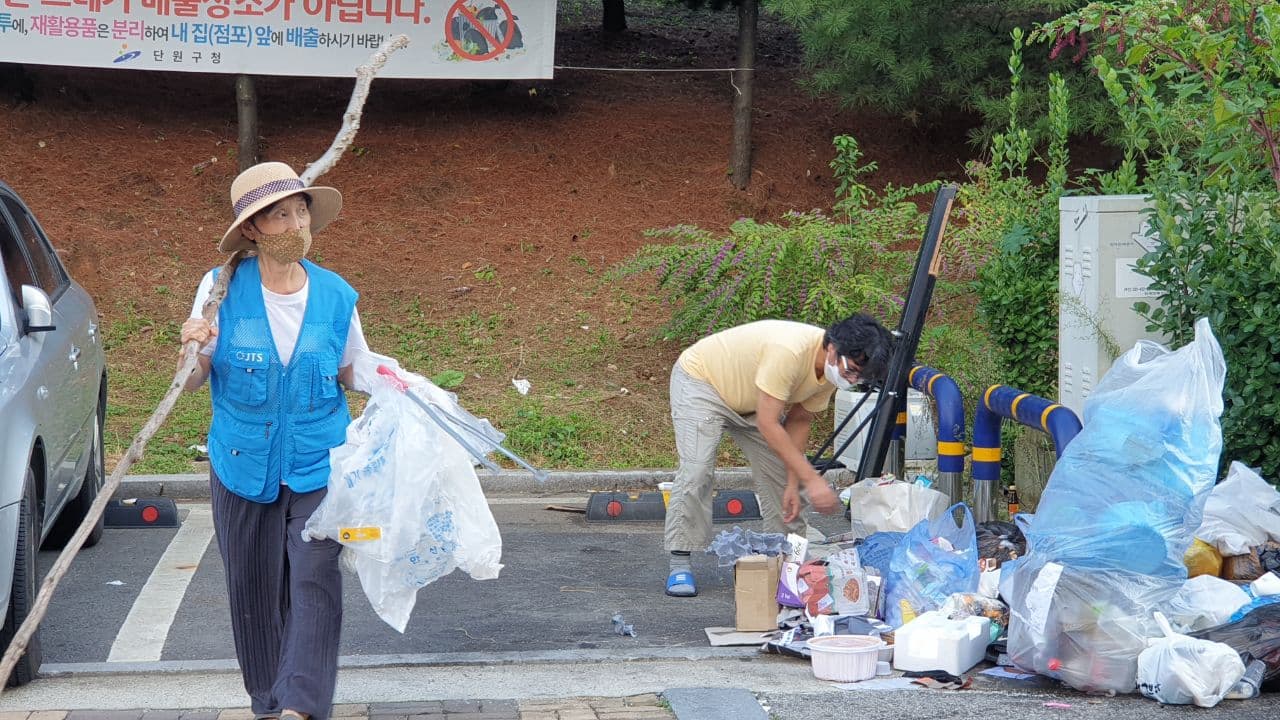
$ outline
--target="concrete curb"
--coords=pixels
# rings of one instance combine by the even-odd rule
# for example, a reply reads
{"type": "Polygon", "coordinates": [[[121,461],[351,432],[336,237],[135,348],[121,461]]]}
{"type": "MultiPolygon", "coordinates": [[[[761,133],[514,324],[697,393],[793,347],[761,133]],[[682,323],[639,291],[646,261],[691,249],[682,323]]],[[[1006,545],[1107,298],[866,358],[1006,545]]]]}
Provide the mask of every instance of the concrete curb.
{"type": "MultiPolygon", "coordinates": [[[[656,489],[657,483],[674,480],[675,470],[648,469],[644,470],[559,471],[550,473],[546,483],[540,483],[527,471],[478,472],[482,488],[487,495],[528,495],[537,496],[564,493],[584,493],[599,491],[656,489]]],[[[204,474],[182,474],[178,475],[138,475],[125,477],[120,487],[114,494],[115,499],[164,496],[179,500],[206,500],[210,498],[209,477],[204,474]]],[[[753,489],[749,468],[718,468],[714,485],[719,489],[753,489]]],[[[827,472],[827,478],[845,485],[853,476],[848,470],[827,472]]]]}
{"type": "MultiPolygon", "coordinates": [[[[606,649],[408,654],[382,655],[348,655],[339,658],[339,670],[408,667],[450,667],[617,662],[641,662],[661,660],[683,660],[696,661],[726,658],[752,658],[762,655],[756,647],[644,647],[631,650],[606,649]]],[[[240,673],[237,661],[233,659],[183,660],[138,662],[43,663],[39,672],[42,678],[95,676],[176,675],[195,673],[240,673]]]]}

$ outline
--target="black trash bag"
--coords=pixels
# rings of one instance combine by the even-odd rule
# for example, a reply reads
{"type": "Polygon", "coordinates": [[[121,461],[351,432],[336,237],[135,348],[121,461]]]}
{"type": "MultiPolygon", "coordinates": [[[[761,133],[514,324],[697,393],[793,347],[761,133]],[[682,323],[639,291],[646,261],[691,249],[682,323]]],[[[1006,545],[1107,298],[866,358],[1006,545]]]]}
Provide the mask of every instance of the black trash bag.
{"type": "Polygon", "coordinates": [[[1280,603],[1255,608],[1238,621],[1191,633],[1192,637],[1223,643],[1231,647],[1243,656],[1248,655],[1264,662],[1266,666],[1263,689],[1270,691],[1280,690],[1280,603]]]}
{"type": "Polygon", "coordinates": [[[1013,523],[1001,521],[989,521],[977,524],[978,556],[980,560],[995,559],[997,568],[1007,561],[1026,555],[1026,540],[1020,529],[1013,523]]]}

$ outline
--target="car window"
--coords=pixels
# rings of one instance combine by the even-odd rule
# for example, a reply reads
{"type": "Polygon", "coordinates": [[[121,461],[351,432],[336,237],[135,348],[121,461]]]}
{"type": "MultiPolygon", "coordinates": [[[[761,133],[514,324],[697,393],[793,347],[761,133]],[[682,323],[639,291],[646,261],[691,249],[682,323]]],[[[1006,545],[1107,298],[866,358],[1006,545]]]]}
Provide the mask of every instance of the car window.
{"type": "Polygon", "coordinates": [[[0,212],[0,255],[8,281],[10,291],[16,307],[22,307],[21,296],[21,285],[37,285],[33,271],[9,223],[5,213],[0,212]]]}
{"type": "Polygon", "coordinates": [[[42,289],[52,298],[56,299],[64,288],[69,284],[67,276],[47,240],[43,235],[28,212],[12,198],[5,196],[3,201],[14,223],[18,229],[32,265],[38,285],[42,289]]]}

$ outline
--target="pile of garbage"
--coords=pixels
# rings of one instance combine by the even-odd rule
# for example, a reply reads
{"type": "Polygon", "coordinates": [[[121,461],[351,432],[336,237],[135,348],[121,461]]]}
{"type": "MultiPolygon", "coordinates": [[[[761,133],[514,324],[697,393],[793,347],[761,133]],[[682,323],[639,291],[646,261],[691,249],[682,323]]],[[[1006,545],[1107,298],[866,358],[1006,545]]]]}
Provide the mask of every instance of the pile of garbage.
{"type": "Polygon", "coordinates": [[[1280,685],[1280,491],[1242,463],[1232,463],[1224,481],[1217,483],[1222,443],[1220,423],[1226,366],[1207,321],[1201,320],[1193,342],[1175,351],[1143,341],[1119,359],[1086,401],[1083,428],[1061,455],[1034,515],[1017,515],[1012,522],[976,523],[965,504],[946,507],[944,496],[924,484],[869,478],[850,489],[853,542],[830,548],[825,556],[796,535],[753,544],[780,556],[777,582],[778,626],[762,650],[812,659],[816,677],[843,682],[866,681],[895,669],[942,687],[968,687],[965,675],[986,658],[1012,673],[1045,676],[1087,693],[1139,693],[1163,703],[1211,707],[1226,699],[1247,699],[1280,685]]]}

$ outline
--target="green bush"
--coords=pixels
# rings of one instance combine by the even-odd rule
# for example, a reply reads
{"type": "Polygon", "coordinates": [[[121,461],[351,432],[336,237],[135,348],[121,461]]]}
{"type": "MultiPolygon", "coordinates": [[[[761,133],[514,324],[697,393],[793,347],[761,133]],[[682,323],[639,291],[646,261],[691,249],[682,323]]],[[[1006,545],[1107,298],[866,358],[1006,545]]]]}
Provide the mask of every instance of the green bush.
{"type": "Polygon", "coordinates": [[[1031,135],[1021,124],[1022,32],[1014,30],[1014,49],[1009,62],[1011,90],[1007,98],[1009,128],[993,137],[991,165],[970,165],[971,182],[962,188],[959,197],[964,224],[958,233],[960,243],[988,252],[977,276],[978,313],[998,351],[1003,383],[1048,398],[1056,397],[1058,354],[1058,199],[1067,191],[1067,139],[1071,128],[1067,111],[1069,94],[1061,77],[1051,76],[1048,124],[1053,132],[1043,160],[1047,180],[1041,185],[1026,177],[1032,157],[1031,135]]]}
{"type": "Polygon", "coordinates": [[[858,176],[876,169],[874,163],[859,165],[861,154],[854,139],[844,136],[836,138],[837,156],[832,165],[844,193],[837,207],[844,221],[817,211],[788,213],[779,223],[740,219],[721,237],[690,225],[650,231],[647,236],[668,242],[644,246],[635,257],[612,270],[611,279],[655,271],[658,287],[672,306],[672,320],[660,331],[668,339],[692,340],[725,328],[765,318],[793,319],[823,326],[859,310],[888,319],[897,315],[912,255],[896,248],[921,236],[927,217],[907,198],[933,189],[933,185],[888,189],[880,196],[857,181],[858,176]]]}
{"type": "Polygon", "coordinates": [[[1280,44],[1280,5],[1268,0],[1220,0],[1214,3],[1135,0],[1120,15],[1106,6],[1091,6],[1043,28],[1042,37],[1071,26],[1093,32],[1102,40],[1094,65],[1126,129],[1126,164],[1153,202],[1150,225],[1161,242],[1138,265],[1160,294],[1157,303],[1136,303],[1154,330],[1167,333],[1177,345],[1189,341],[1196,318],[1209,317],[1228,364],[1223,421],[1224,458],[1258,466],[1269,479],[1280,477],[1280,388],[1275,381],[1280,370],[1280,326],[1274,317],[1280,302],[1280,161],[1280,66],[1275,57],[1280,44]]]}

